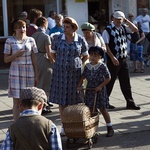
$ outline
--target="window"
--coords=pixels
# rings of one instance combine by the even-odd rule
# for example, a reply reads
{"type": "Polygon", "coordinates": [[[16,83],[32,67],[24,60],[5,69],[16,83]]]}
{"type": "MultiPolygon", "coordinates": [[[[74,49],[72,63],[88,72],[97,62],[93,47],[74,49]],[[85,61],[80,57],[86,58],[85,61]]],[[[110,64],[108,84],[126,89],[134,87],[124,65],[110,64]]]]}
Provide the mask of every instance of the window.
{"type": "Polygon", "coordinates": [[[107,24],[109,23],[109,7],[108,0],[88,0],[88,9],[89,17],[88,21],[94,25],[98,32],[102,33],[102,32],[107,24]]]}
{"type": "MultiPolygon", "coordinates": [[[[43,12],[43,16],[47,17],[49,12],[50,11],[52,10],[58,12],[56,13],[62,12],[64,5],[60,5],[62,4],[62,0],[36,0],[37,1],[29,0],[0,0],[0,37],[5,36],[11,35],[11,24],[13,20],[14,19],[20,17],[21,13],[21,12],[26,11],[28,13],[32,8],[36,8],[42,11],[43,12]],[[6,3],[6,7],[4,7],[4,2],[6,3]],[[4,20],[6,25],[7,23],[7,26],[4,26],[4,20]],[[59,4],[59,10],[56,9],[58,9],[57,5],[59,4]],[[4,12],[4,17],[3,15],[3,11],[6,12],[6,15],[4,12]],[[5,17],[5,20],[4,19],[5,17]],[[8,32],[5,32],[6,31],[8,32]]],[[[63,0],[64,1],[66,0],[63,0]]]]}
{"type": "Polygon", "coordinates": [[[147,8],[149,11],[150,12],[149,6],[150,2],[150,0],[137,0],[137,15],[140,15],[141,13],[142,8],[147,8]]]}
{"type": "Polygon", "coordinates": [[[2,6],[2,0],[0,0],[0,37],[3,36],[4,36],[4,32],[3,23],[3,19],[2,6]]]}

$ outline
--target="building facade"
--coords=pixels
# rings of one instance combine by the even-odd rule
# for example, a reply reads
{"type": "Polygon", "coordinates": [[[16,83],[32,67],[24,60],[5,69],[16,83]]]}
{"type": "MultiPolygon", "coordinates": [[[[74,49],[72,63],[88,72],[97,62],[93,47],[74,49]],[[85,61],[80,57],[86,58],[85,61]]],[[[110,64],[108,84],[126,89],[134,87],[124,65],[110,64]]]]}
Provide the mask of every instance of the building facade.
{"type": "Polygon", "coordinates": [[[40,9],[43,13],[43,15],[47,17],[50,10],[53,10],[57,12],[57,13],[61,13],[66,16],[70,16],[76,19],[79,24],[79,25],[85,21],[89,21],[93,22],[98,20],[101,23],[109,23],[110,19],[109,19],[111,15],[114,11],[119,10],[123,11],[126,15],[130,12],[134,12],[135,16],[140,14],[141,8],[146,8],[150,9],[150,0],[38,0],[34,1],[28,0],[0,0],[0,38],[7,37],[11,35],[10,28],[11,30],[11,23],[14,18],[19,17],[20,17],[21,13],[21,12],[25,11],[30,12],[28,11],[32,8],[36,8],[40,9]]]}
{"type": "MultiPolygon", "coordinates": [[[[79,26],[86,21],[93,23],[96,27],[100,26],[104,26],[110,22],[110,17],[113,12],[117,10],[120,10],[124,12],[126,16],[127,16],[129,12],[131,12],[135,14],[135,16],[140,14],[142,8],[148,8],[150,11],[150,0],[38,0],[34,1],[28,0],[0,0],[0,61],[3,60],[3,46],[5,39],[9,36],[11,36],[11,22],[12,22],[14,18],[20,17],[22,11],[30,12],[28,11],[32,8],[35,8],[40,9],[43,13],[44,16],[47,17],[50,10],[53,10],[64,15],[65,16],[69,16],[74,18],[78,22],[79,26]]],[[[76,31],[80,34],[82,34],[81,30],[76,31]]],[[[0,68],[1,66],[1,61],[0,63],[0,68]]]]}

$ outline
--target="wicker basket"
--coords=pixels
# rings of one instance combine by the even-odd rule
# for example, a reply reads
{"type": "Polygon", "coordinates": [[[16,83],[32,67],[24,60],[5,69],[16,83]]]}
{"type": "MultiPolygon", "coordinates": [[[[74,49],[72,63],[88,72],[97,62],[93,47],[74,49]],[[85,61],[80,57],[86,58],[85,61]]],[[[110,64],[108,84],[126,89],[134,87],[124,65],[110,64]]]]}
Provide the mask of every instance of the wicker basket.
{"type": "Polygon", "coordinates": [[[78,105],[73,105],[69,106],[64,109],[63,114],[62,121],[66,136],[69,138],[84,138],[89,139],[93,137],[97,129],[99,121],[99,114],[97,113],[90,113],[90,110],[86,105],[82,104],[76,104],[78,105]]]}

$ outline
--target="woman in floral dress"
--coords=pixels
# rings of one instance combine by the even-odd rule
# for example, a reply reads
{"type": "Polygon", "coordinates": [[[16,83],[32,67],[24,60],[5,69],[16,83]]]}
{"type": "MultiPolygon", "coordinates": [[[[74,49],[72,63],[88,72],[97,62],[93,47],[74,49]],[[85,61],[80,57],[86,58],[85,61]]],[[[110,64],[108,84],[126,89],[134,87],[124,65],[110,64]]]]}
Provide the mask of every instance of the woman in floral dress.
{"type": "Polygon", "coordinates": [[[15,19],[17,20],[14,20],[12,25],[13,27],[13,36],[8,38],[5,43],[4,50],[4,61],[7,63],[11,62],[11,65],[9,70],[8,95],[9,97],[13,97],[13,117],[15,122],[18,118],[20,113],[19,108],[20,90],[26,88],[24,87],[29,87],[36,86],[37,84],[37,64],[36,57],[35,53],[37,53],[37,48],[35,42],[35,40],[31,37],[26,36],[26,23],[24,20],[20,19],[15,19]]]}
{"type": "Polygon", "coordinates": [[[78,29],[78,25],[76,21],[72,18],[67,16],[64,20],[64,34],[55,35],[52,40],[52,47],[51,54],[53,58],[55,61],[53,68],[52,80],[51,82],[50,99],[49,97],[50,102],[54,103],[59,104],[59,107],[60,117],[62,117],[62,112],[64,108],[68,105],[76,104],[80,102],[80,99],[77,90],[77,85],[81,76],[81,73],[82,65],[88,58],[88,47],[87,43],[84,38],[80,35],[77,34],[76,31],[78,29]]]}

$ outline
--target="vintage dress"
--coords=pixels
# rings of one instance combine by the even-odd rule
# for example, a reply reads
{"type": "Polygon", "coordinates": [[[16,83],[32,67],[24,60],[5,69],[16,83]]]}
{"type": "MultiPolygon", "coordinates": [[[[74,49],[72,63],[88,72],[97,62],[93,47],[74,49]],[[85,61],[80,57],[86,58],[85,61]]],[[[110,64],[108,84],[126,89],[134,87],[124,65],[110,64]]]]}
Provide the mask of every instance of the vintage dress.
{"type": "MultiPolygon", "coordinates": [[[[102,62],[99,63],[95,65],[92,65],[89,63],[86,64],[82,75],[87,80],[87,84],[86,88],[90,88],[93,89],[100,85],[102,83],[103,83],[106,78],[110,77],[110,74],[108,69],[104,63],[102,62]]],[[[108,104],[108,97],[105,85],[99,93],[98,91],[96,102],[96,108],[107,108],[108,104]]],[[[94,101],[95,95],[95,91],[93,90],[86,90],[84,99],[85,103],[88,107],[93,108],[94,101]]]]}
{"type": "Polygon", "coordinates": [[[37,48],[35,42],[35,40],[31,37],[26,37],[24,41],[22,42],[17,41],[15,38],[15,37],[12,36],[6,40],[4,48],[4,53],[7,54],[13,54],[17,52],[15,51],[22,49],[26,50],[26,51],[23,55],[18,57],[14,60],[11,63],[9,71],[8,91],[8,96],[11,97],[16,98],[20,98],[20,90],[26,87],[29,87],[34,86],[34,79],[35,75],[33,66],[31,58],[31,53],[37,53],[37,48]]]}
{"type": "Polygon", "coordinates": [[[37,86],[42,89],[46,92],[49,92],[50,90],[50,85],[52,74],[52,64],[48,58],[46,52],[45,46],[51,45],[51,43],[49,35],[46,34],[45,31],[40,28],[39,28],[36,33],[35,33],[31,36],[35,39],[38,50],[37,56],[38,68],[38,84],[37,86]]]}
{"type": "Polygon", "coordinates": [[[82,62],[80,58],[81,54],[83,55],[87,55],[88,53],[88,47],[87,43],[83,37],[82,36],[75,33],[75,37],[73,42],[70,44],[68,44],[65,38],[65,34],[55,35],[53,40],[52,43],[52,52],[55,53],[56,53],[56,58],[55,62],[53,66],[53,71],[51,85],[50,96],[49,101],[60,105],[68,105],[75,104],[79,102],[81,102],[81,100],[77,91],[77,85],[81,76],[81,74],[82,62]]]}

